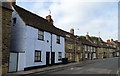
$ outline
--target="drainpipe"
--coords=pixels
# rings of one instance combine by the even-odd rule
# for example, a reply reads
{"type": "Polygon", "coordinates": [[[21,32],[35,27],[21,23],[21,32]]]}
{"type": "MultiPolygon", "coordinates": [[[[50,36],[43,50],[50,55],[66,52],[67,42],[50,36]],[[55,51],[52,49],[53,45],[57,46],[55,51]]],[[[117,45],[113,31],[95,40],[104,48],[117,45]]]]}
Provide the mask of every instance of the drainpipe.
{"type": "Polygon", "coordinates": [[[51,66],[52,64],[52,32],[51,35],[51,46],[50,44],[51,49],[50,54],[51,52],[51,66]]]}

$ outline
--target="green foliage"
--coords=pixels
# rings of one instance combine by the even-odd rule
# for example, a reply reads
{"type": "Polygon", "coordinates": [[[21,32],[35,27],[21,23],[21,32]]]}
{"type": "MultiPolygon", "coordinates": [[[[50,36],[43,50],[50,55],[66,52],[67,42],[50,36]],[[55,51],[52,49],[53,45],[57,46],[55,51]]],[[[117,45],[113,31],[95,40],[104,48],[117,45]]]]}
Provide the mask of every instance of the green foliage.
{"type": "MultiPolygon", "coordinates": [[[[94,40],[98,40],[98,37],[94,36],[90,36],[90,39],[94,40]]],[[[79,36],[79,38],[86,38],[86,36],[79,36]]]]}
{"type": "Polygon", "coordinates": [[[86,38],[86,36],[79,36],[79,38],[86,38]]]}
{"type": "Polygon", "coordinates": [[[89,37],[93,40],[98,40],[98,37],[94,36],[89,37]]]}

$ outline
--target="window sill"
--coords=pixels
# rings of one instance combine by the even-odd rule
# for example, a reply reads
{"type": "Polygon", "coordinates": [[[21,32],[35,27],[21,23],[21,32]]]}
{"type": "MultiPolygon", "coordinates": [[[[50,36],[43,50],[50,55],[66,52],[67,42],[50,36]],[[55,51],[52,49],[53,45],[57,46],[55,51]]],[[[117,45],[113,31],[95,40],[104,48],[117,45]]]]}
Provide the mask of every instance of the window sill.
{"type": "Polygon", "coordinates": [[[33,61],[36,62],[43,62],[41,61],[33,61]]]}
{"type": "Polygon", "coordinates": [[[38,40],[44,41],[46,40],[39,39],[38,40]]]}
{"type": "Polygon", "coordinates": [[[62,59],[58,59],[58,61],[62,61],[62,59]]]}
{"type": "Polygon", "coordinates": [[[55,42],[58,44],[61,44],[57,42],[55,42]]]}

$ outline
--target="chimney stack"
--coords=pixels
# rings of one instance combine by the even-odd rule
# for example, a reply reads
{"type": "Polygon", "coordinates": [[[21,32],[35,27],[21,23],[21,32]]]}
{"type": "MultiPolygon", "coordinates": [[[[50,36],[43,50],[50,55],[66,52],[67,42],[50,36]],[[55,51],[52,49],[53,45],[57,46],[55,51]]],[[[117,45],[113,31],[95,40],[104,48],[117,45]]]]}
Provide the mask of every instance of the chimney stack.
{"type": "Polygon", "coordinates": [[[74,28],[70,29],[70,33],[74,35],[74,29],[72,29],[74,28]]]}
{"type": "Polygon", "coordinates": [[[46,20],[52,24],[53,24],[53,18],[52,20],[51,15],[47,15],[49,16],[46,16],[46,20]]]}
{"type": "Polygon", "coordinates": [[[111,39],[111,43],[112,42],[115,40],[111,39]]]}
{"type": "Polygon", "coordinates": [[[110,40],[108,38],[107,43],[110,44],[110,40]]]}
{"type": "Polygon", "coordinates": [[[87,31],[86,40],[89,40],[89,34],[88,36],[89,33],[87,31]]]}
{"type": "Polygon", "coordinates": [[[98,41],[103,42],[103,41],[99,36],[98,41]]]}

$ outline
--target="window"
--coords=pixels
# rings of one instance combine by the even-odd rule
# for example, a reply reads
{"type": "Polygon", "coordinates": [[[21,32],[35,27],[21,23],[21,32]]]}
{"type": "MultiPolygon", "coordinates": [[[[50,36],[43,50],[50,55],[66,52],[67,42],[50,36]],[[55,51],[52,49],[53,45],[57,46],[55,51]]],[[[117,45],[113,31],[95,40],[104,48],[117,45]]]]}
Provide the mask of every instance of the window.
{"type": "Polygon", "coordinates": [[[73,47],[72,44],[67,44],[67,48],[70,49],[74,48],[73,47]]]}
{"type": "Polygon", "coordinates": [[[85,58],[88,58],[88,55],[89,54],[85,53],[85,58]]]}
{"type": "Polygon", "coordinates": [[[88,46],[88,51],[90,51],[90,46],[88,46]]]}
{"type": "Polygon", "coordinates": [[[60,36],[57,36],[57,39],[56,41],[59,45],[60,43],[60,36]]]}
{"type": "Polygon", "coordinates": [[[96,48],[94,46],[94,52],[96,52],[96,48]]]}
{"type": "Polygon", "coordinates": [[[87,46],[85,44],[85,51],[87,51],[87,46]]]}
{"type": "Polygon", "coordinates": [[[90,49],[91,47],[91,51],[93,51],[93,47],[91,45],[90,49]]]}
{"type": "Polygon", "coordinates": [[[82,47],[78,47],[78,50],[82,49],[80,48],[82,47]]]}
{"type": "Polygon", "coordinates": [[[35,62],[41,62],[41,51],[35,50],[35,62]]]}
{"type": "Polygon", "coordinates": [[[62,60],[62,52],[58,52],[58,59],[59,61],[62,60]]]}
{"type": "Polygon", "coordinates": [[[16,20],[18,19],[14,18],[13,19],[13,27],[15,23],[16,25],[16,20]]]}
{"type": "Polygon", "coordinates": [[[44,31],[38,30],[38,40],[44,40],[44,31]]]}

